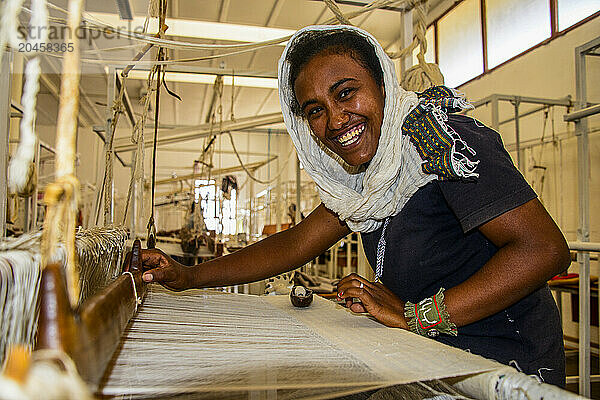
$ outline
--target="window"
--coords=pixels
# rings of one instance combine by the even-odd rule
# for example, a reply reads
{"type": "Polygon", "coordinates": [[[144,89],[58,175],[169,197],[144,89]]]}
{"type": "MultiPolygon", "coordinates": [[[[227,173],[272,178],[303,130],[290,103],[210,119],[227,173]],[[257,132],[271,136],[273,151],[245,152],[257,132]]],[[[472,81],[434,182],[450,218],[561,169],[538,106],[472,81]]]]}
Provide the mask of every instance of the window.
{"type": "Polygon", "coordinates": [[[591,15],[599,11],[600,11],[600,2],[597,0],[558,0],[558,29],[563,30],[569,27],[591,15]]]}
{"type": "MultiPolygon", "coordinates": [[[[428,63],[435,63],[435,42],[434,29],[434,25],[431,25],[426,31],[426,36],[425,34],[427,45],[427,50],[425,54],[425,61],[428,63]]],[[[417,55],[420,51],[420,47],[418,45],[413,51],[413,62],[412,60],[413,65],[418,65],[417,55]]]]}
{"type": "Polygon", "coordinates": [[[486,0],[487,45],[488,67],[492,68],[546,39],[551,36],[550,19],[550,6],[548,0],[486,0]]]}
{"type": "Polygon", "coordinates": [[[438,46],[439,66],[445,78],[445,86],[455,87],[483,73],[483,50],[481,28],[481,16],[479,0],[465,0],[449,13],[438,21],[438,46]]]}
{"type": "MultiPolygon", "coordinates": [[[[600,12],[600,0],[455,0],[456,6],[435,21],[427,31],[428,50],[426,54],[426,61],[431,62],[437,49],[437,61],[445,78],[445,86],[456,87],[474,78],[512,58],[529,50],[545,40],[560,36],[561,32],[587,18],[600,12]],[[553,29],[550,21],[558,21],[558,26],[553,29]],[[486,21],[481,20],[482,10],[486,21]],[[550,7],[555,1],[557,6],[550,7]],[[483,3],[485,10],[480,9],[483,3]]],[[[413,64],[417,63],[416,57],[418,48],[412,54],[413,64]]]]}
{"type": "Polygon", "coordinates": [[[195,201],[200,204],[207,230],[213,230],[217,233],[222,233],[225,235],[236,234],[236,190],[232,188],[230,199],[225,199],[222,192],[215,185],[215,180],[195,180],[195,201]]]}

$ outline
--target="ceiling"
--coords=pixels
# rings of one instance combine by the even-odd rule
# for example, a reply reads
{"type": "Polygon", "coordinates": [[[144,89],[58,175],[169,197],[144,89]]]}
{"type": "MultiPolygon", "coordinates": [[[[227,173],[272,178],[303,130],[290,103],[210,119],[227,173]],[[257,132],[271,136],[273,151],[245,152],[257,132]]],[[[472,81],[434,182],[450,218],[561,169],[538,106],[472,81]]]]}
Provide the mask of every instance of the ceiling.
{"type": "MultiPolygon", "coordinates": [[[[169,131],[186,127],[194,127],[208,122],[211,110],[222,110],[221,114],[217,113],[216,119],[230,120],[232,112],[236,119],[280,112],[276,89],[225,86],[221,98],[213,95],[213,85],[194,83],[168,82],[169,89],[181,97],[181,101],[161,91],[159,136],[169,135],[169,131]]],[[[322,0],[168,0],[167,18],[225,23],[296,30],[307,25],[322,23],[334,16],[322,0]]],[[[107,93],[109,67],[117,60],[122,66],[125,61],[131,60],[144,44],[130,39],[101,37],[93,39],[87,36],[82,42],[81,115],[80,120],[81,126],[103,125],[106,115],[107,93]]],[[[208,60],[168,65],[167,71],[179,71],[234,70],[239,74],[276,76],[276,66],[284,46],[277,45],[250,52],[208,60]]],[[[375,10],[352,19],[353,24],[366,30],[375,36],[386,49],[396,50],[402,35],[402,9],[398,7],[375,10]]],[[[54,125],[57,111],[56,90],[52,90],[51,86],[58,88],[58,74],[61,59],[47,56],[43,67],[47,77],[40,90],[38,124],[54,125]]],[[[138,116],[142,113],[140,98],[146,91],[146,81],[127,79],[126,88],[134,113],[138,116]]],[[[94,13],[119,13],[115,0],[97,1],[87,0],[85,6],[84,17],[91,18],[94,13]]],[[[168,51],[169,60],[175,60],[219,54],[224,51],[176,49],[168,51]]],[[[442,13],[455,3],[451,0],[429,0],[430,19],[442,13]]],[[[131,124],[124,116],[119,122],[116,141],[124,144],[131,132],[131,124]]],[[[337,4],[343,13],[355,11],[368,3],[364,1],[337,0],[337,4]]],[[[148,7],[148,0],[129,0],[135,16],[146,16],[148,7]]],[[[233,43],[198,38],[169,36],[167,31],[167,39],[196,43],[233,43]]],[[[176,154],[182,164],[189,165],[198,154],[176,154]]],[[[148,62],[154,59],[156,53],[153,48],[142,60],[148,62]]],[[[49,0],[55,5],[66,8],[66,0],[49,0]]],[[[50,15],[64,18],[64,13],[53,9],[50,15]]],[[[147,125],[149,129],[153,124],[153,111],[148,116],[147,125]]],[[[200,148],[202,141],[197,141],[192,147],[200,148]]],[[[149,69],[147,64],[140,69],[149,69]]]]}

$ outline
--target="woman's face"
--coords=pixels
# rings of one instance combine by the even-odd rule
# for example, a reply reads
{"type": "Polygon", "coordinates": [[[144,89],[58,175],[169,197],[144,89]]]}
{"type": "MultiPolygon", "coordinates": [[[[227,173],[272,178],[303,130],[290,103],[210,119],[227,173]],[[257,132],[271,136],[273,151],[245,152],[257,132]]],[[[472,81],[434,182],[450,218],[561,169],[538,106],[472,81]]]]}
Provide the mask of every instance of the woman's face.
{"type": "Polygon", "coordinates": [[[322,52],[313,57],[300,72],[295,82],[294,88],[297,101],[313,132],[322,143],[341,157],[348,164],[356,166],[369,162],[375,154],[377,149],[382,125],[385,93],[383,87],[378,85],[367,69],[354,60],[351,55],[322,52]]]}

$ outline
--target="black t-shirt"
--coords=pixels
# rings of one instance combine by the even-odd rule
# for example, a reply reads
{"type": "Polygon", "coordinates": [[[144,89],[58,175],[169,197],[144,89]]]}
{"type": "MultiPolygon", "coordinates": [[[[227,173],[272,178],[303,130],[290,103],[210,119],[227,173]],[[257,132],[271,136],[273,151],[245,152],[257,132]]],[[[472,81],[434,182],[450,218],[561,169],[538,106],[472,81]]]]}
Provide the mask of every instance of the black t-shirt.
{"type": "MultiPolygon", "coordinates": [[[[499,249],[476,228],[498,216],[536,198],[536,194],[514,166],[510,157],[504,148],[499,134],[471,118],[450,114],[448,123],[477,154],[473,157],[480,161],[476,171],[480,177],[470,180],[436,180],[420,188],[410,199],[400,213],[391,219],[386,230],[386,245],[382,282],[402,300],[415,303],[436,293],[440,287],[451,288],[463,282],[480,269],[499,249]]],[[[437,340],[507,364],[515,365],[526,373],[541,376],[546,382],[564,386],[564,356],[560,318],[547,284],[507,309],[474,323],[459,328],[457,337],[440,335],[437,340]]],[[[377,246],[382,232],[381,228],[373,232],[361,235],[366,254],[371,266],[375,266],[377,246]]]]}

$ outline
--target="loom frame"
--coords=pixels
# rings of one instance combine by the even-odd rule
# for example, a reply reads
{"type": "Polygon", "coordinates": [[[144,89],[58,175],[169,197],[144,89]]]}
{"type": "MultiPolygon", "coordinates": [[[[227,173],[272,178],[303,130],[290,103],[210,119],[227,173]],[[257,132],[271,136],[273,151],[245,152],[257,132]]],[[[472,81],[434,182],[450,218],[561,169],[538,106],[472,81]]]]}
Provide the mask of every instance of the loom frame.
{"type": "Polygon", "coordinates": [[[123,273],[104,289],[88,299],[77,309],[72,308],[67,295],[66,282],[62,267],[58,264],[50,264],[43,270],[40,284],[39,299],[40,313],[38,323],[37,340],[35,350],[57,350],[66,353],[74,362],[81,377],[94,392],[98,388],[113,354],[118,347],[122,333],[137,310],[138,301],[145,295],[146,285],[141,278],[142,272],[141,247],[140,240],[135,240],[131,253],[124,262],[123,273]]]}

